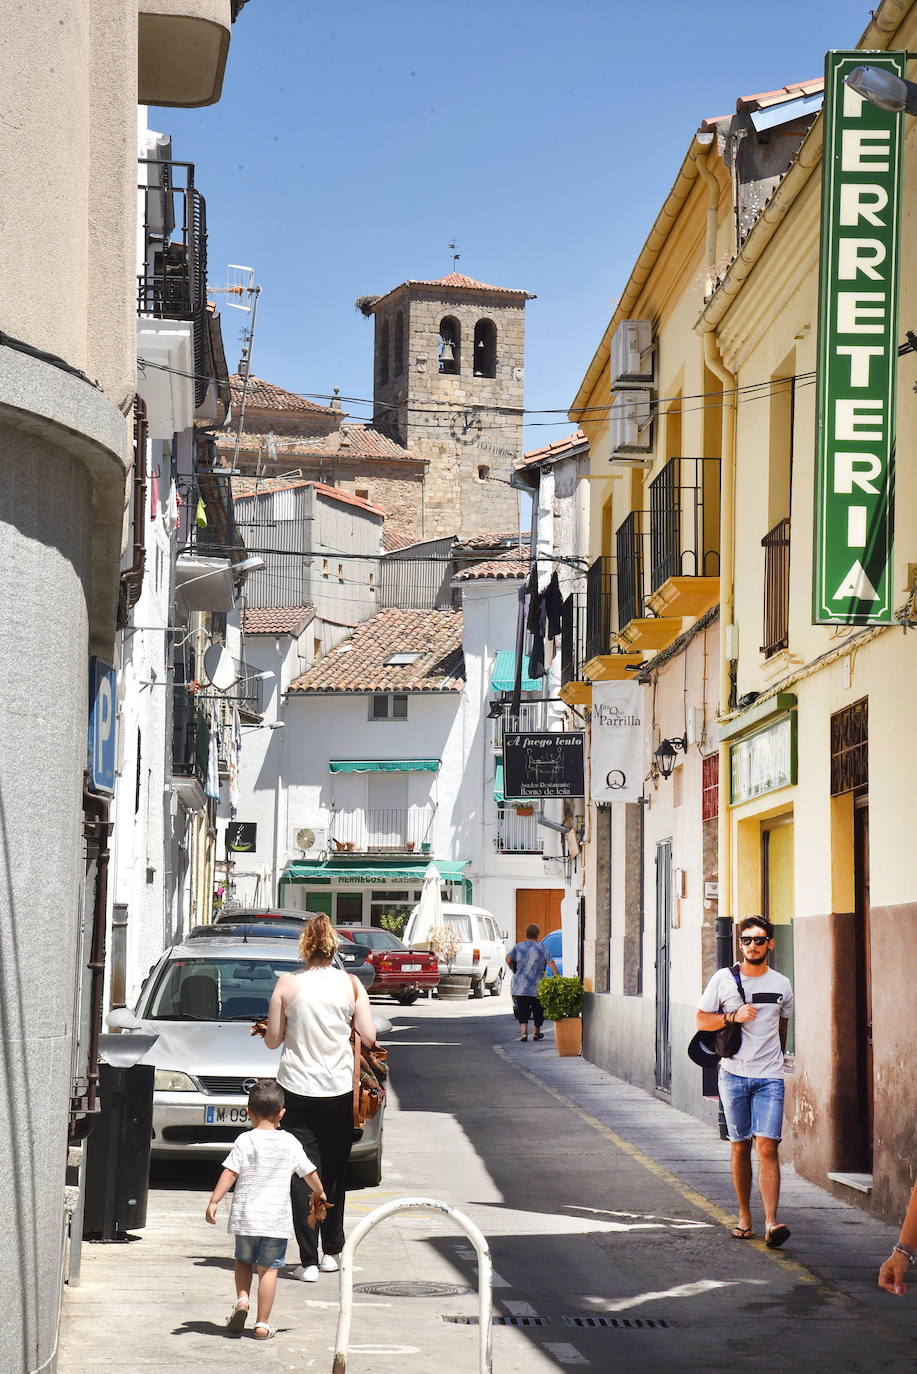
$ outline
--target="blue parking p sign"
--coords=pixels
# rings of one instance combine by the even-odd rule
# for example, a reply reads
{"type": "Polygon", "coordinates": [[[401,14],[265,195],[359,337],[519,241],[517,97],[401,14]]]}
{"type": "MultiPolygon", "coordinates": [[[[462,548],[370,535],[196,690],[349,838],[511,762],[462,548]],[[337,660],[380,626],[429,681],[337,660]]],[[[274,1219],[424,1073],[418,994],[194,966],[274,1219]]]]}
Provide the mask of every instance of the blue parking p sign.
{"type": "Polygon", "coordinates": [[[93,657],[90,661],[90,707],[88,741],[88,782],[89,790],[96,793],[113,793],[115,781],[116,751],[116,674],[114,668],[98,658],[93,657]]]}

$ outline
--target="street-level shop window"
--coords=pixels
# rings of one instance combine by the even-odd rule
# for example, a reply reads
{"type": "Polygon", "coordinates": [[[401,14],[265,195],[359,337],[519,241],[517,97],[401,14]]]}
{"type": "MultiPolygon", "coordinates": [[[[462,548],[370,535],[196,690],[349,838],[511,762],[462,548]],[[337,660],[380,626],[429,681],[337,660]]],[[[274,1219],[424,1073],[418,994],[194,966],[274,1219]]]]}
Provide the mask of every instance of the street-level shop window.
{"type": "Polygon", "coordinates": [[[336,892],[335,897],[335,923],[340,926],[362,924],[363,895],[361,890],[357,892],[336,892]]]}
{"type": "Polygon", "coordinates": [[[412,910],[420,900],[421,889],[392,890],[388,889],[376,889],[371,891],[370,922],[373,927],[382,928],[382,916],[403,920],[402,931],[412,910]]]}
{"type": "Polygon", "coordinates": [[[408,698],[406,694],[375,694],[370,699],[370,720],[406,720],[408,715],[408,698]]]}

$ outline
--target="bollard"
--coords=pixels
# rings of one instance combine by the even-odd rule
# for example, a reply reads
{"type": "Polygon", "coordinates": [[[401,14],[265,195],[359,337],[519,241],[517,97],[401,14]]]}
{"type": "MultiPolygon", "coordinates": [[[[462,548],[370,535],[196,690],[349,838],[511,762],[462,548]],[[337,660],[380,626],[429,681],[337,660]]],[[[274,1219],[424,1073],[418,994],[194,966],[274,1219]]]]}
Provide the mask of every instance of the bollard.
{"type": "Polygon", "coordinates": [[[360,1221],[348,1238],[340,1255],[340,1302],[332,1374],[345,1374],[349,1343],[353,1298],[353,1258],[358,1246],[371,1229],[384,1219],[400,1211],[425,1210],[439,1211],[456,1222],[471,1242],[478,1256],[479,1316],[479,1374],[492,1374],[492,1261],[487,1240],[477,1226],[458,1209],[441,1201],[420,1197],[407,1197],[383,1204],[360,1221]]]}

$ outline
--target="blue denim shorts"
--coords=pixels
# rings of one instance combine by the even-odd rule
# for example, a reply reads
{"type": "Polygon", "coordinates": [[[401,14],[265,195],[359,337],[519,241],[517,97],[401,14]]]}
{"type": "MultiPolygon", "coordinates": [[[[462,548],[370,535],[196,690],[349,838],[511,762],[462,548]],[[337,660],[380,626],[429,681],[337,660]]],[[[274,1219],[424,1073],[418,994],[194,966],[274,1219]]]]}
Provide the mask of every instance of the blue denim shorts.
{"type": "Polygon", "coordinates": [[[239,1234],[235,1236],[235,1259],[247,1265],[260,1267],[266,1269],[284,1267],[287,1245],[287,1238],[260,1237],[239,1234]]]}
{"type": "Polygon", "coordinates": [[[731,1074],[720,1065],[718,1079],[718,1089],[724,1112],[730,1141],[737,1142],[746,1141],[755,1135],[779,1141],[782,1137],[784,1097],[784,1078],[752,1078],[731,1074]]]}

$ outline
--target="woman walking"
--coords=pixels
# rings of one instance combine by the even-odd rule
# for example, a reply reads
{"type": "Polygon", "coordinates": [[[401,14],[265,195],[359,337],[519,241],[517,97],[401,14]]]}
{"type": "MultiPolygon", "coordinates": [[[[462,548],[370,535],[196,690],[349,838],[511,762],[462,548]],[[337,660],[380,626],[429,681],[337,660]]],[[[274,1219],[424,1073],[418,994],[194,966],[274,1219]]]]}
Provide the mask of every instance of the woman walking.
{"type": "Polygon", "coordinates": [[[296,1176],[291,1187],[294,1229],[301,1260],[292,1275],[306,1282],[316,1281],[320,1272],[336,1272],[344,1238],[345,1178],[353,1141],[353,1053],[350,1030],[354,1026],[367,1048],[375,1044],[375,1029],[366,990],[352,977],[332,963],[338,940],[328,916],[317,914],[306,923],[298,947],[304,967],[299,973],[282,975],[275,984],[266,1019],[253,1027],[253,1033],[262,1035],[267,1048],[283,1047],[276,1080],[283,1090],[286,1110],[282,1127],[294,1133],[322,1179],[328,1204],[327,1217],[313,1228],[308,1225],[310,1189],[296,1176]],[[319,1261],[319,1237],[323,1255],[319,1261]]]}

